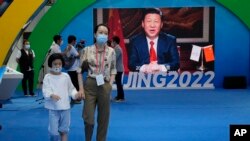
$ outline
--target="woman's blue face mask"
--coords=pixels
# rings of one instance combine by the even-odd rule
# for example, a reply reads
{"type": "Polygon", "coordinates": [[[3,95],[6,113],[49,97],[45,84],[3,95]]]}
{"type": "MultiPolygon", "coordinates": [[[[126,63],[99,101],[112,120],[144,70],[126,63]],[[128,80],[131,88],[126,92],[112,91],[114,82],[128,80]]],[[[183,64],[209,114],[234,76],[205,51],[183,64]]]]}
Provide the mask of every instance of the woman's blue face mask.
{"type": "Polygon", "coordinates": [[[108,39],[108,36],[104,34],[98,34],[96,38],[96,40],[97,44],[101,44],[101,45],[106,43],[108,39]]]}

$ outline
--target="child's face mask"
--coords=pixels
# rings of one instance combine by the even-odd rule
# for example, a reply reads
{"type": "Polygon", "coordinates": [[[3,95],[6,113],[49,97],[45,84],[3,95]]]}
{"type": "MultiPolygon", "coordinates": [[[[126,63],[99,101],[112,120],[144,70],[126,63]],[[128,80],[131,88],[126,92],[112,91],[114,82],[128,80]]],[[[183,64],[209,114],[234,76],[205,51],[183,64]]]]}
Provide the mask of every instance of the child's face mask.
{"type": "Polygon", "coordinates": [[[60,73],[62,70],[62,61],[59,59],[57,59],[52,62],[52,66],[51,71],[56,73],[60,73]]]}
{"type": "Polygon", "coordinates": [[[56,73],[60,73],[62,71],[62,67],[60,67],[52,66],[51,70],[56,73]]]}

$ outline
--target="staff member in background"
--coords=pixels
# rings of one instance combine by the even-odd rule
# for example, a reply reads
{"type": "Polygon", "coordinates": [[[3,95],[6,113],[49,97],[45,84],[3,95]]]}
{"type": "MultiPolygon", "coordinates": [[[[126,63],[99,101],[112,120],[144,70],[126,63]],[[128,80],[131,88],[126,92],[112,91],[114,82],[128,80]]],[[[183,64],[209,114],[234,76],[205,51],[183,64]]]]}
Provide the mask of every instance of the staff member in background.
{"type": "MultiPolygon", "coordinates": [[[[69,75],[73,84],[77,91],[79,91],[78,78],[77,74],[77,70],[79,67],[80,60],[79,59],[79,54],[76,48],[74,47],[76,43],[76,37],[73,35],[69,35],[68,38],[68,45],[65,50],[66,50],[65,52],[66,56],[75,58],[72,60],[74,61],[72,65],[68,70],[67,68],[67,72],[69,75]]],[[[79,104],[82,102],[78,100],[73,100],[72,98],[71,103],[74,104],[79,104]]]]}
{"type": "Polygon", "coordinates": [[[82,76],[81,71],[83,70],[79,67],[78,74],[78,80],[80,89],[79,92],[85,100],[84,103],[83,116],[85,128],[85,141],[91,141],[92,136],[94,128],[95,118],[94,120],[95,114],[95,110],[97,106],[97,123],[98,125],[97,130],[97,134],[96,141],[106,141],[107,132],[108,130],[110,111],[110,97],[112,86],[116,73],[116,58],[114,49],[110,47],[106,44],[108,37],[109,30],[107,26],[103,24],[100,24],[95,27],[94,32],[95,44],[84,48],[84,52],[81,56],[80,63],[81,67],[84,63],[88,71],[87,78],[84,85],[83,84],[82,76]]]}
{"type": "Polygon", "coordinates": [[[63,44],[62,36],[60,35],[54,35],[53,40],[53,42],[50,48],[50,52],[51,54],[56,53],[62,53],[61,48],[61,47],[63,44]]]}
{"type": "Polygon", "coordinates": [[[120,42],[120,38],[117,36],[113,36],[112,39],[111,44],[115,51],[116,55],[116,65],[117,73],[115,77],[115,80],[117,88],[117,95],[114,99],[115,102],[123,102],[125,100],[124,96],[124,92],[122,82],[122,77],[124,69],[123,62],[123,55],[122,50],[119,44],[120,42]]]}
{"type": "Polygon", "coordinates": [[[30,44],[28,40],[26,39],[24,39],[22,49],[17,52],[16,60],[19,65],[21,73],[23,73],[22,86],[23,92],[25,96],[33,96],[35,95],[33,90],[34,82],[34,75],[33,60],[34,62],[35,55],[34,51],[30,48],[30,44]],[[29,94],[28,95],[27,88],[27,81],[28,83],[29,94]]]}

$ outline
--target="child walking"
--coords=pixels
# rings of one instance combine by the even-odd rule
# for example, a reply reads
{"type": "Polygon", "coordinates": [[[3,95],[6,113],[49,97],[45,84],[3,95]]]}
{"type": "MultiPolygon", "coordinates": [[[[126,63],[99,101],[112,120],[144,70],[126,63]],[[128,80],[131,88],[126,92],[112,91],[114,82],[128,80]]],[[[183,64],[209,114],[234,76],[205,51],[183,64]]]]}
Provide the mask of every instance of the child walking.
{"type": "Polygon", "coordinates": [[[50,56],[48,60],[48,65],[51,69],[50,68],[50,73],[46,74],[43,81],[43,89],[42,87],[43,94],[45,101],[45,108],[48,109],[49,113],[49,125],[48,129],[50,137],[50,141],[67,141],[68,139],[68,135],[70,123],[70,96],[74,99],[79,99],[82,97],[78,93],[75,87],[74,87],[68,74],[61,71],[65,63],[61,54],[59,53],[55,53],[50,56]]]}

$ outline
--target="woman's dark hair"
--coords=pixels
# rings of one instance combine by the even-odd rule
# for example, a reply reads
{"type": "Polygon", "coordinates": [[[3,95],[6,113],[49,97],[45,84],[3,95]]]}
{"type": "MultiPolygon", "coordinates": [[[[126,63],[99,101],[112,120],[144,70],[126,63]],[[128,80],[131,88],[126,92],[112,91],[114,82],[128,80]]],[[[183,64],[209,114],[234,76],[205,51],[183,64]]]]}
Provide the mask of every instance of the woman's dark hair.
{"type": "Polygon", "coordinates": [[[64,67],[65,63],[64,59],[61,53],[54,53],[50,55],[48,61],[48,66],[51,67],[52,67],[52,62],[57,59],[60,59],[62,62],[62,67],[64,67]]]}
{"type": "Polygon", "coordinates": [[[108,30],[108,34],[110,30],[108,26],[104,24],[99,24],[97,25],[96,25],[94,29],[94,33],[96,33],[99,27],[102,26],[106,27],[108,30]]]}
{"type": "Polygon", "coordinates": [[[107,45],[111,47],[111,40],[108,40],[107,43],[107,45]]]}

